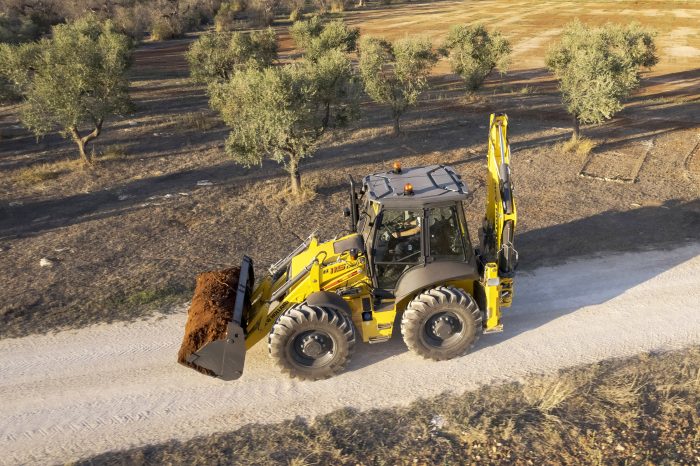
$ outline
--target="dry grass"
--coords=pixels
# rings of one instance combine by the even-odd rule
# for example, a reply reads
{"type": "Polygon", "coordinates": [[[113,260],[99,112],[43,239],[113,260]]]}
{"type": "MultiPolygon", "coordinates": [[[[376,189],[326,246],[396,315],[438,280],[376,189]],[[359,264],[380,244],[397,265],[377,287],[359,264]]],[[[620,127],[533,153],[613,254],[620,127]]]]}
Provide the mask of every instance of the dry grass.
{"type": "Polygon", "coordinates": [[[442,395],[433,399],[419,401],[406,408],[358,412],[346,408],[318,418],[311,424],[299,419],[272,425],[251,425],[233,432],[217,434],[184,442],[176,441],[97,456],[78,464],[264,464],[287,465],[335,464],[339,465],[386,464],[699,464],[700,458],[698,427],[700,420],[700,346],[680,351],[641,355],[633,358],[607,361],[563,371],[556,377],[532,377],[521,383],[489,386],[458,396],[442,395]]]}
{"type": "Polygon", "coordinates": [[[47,181],[56,179],[65,174],[81,168],[81,162],[76,159],[69,159],[56,162],[35,164],[16,171],[13,176],[14,181],[26,186],[34,186],[42,184],[47,181]]]}
{"type": "Polygon", "coordinates": [[[127,144],[115,144],[106,147],[96,158],[99,162],[116,161],[121,161],[126,160],[128,155],[127,150],[127,144]]]}
{"type": "Polygon", "coordinates": [[[556,149],[561,152],[565,153],[574,154],[574,153],[580,156],[584,156],[590,154],[593,149],[599,144],[595,141],[585,137],[581,137],[577,138],[572,138],[562,143],[557,144],[556,149]]]}
{"type": "Polygon", "coordinates": [[[564,375],[557,377],[548,377],[540,379],[533,379],[524,387],[524,395],[529,404],[535,409],[544,414],[550,414],[572,396],[574,395],[579,387],[575,379],[564,375]]]}

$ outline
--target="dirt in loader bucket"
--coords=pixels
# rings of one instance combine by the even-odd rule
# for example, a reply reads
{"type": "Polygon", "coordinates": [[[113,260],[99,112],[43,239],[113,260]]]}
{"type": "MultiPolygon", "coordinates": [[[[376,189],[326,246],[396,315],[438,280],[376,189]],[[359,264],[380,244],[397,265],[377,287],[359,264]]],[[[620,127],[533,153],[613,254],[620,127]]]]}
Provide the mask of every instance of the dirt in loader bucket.
{"type": "Polygon", "coordinates": [[[240,267],[233,267],[224,270],[204,272],[197,276],[195,289],[191,305],[188,311],[188,318],[185,328],[185,334],[178,355],[178,362],[210,376],[216,375],[211,371],[186,361],[188,357],[208,343],[225,337],[228,323],[231,322],[240,272],[240,267]]]}

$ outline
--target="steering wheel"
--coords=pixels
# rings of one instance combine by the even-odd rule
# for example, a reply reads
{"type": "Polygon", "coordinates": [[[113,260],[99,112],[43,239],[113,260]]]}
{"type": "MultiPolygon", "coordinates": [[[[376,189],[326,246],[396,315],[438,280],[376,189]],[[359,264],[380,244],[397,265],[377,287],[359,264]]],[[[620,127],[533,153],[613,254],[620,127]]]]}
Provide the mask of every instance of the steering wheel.
{"type": "Polygon", "coordinates": [[[388,225],[385,225],[386,230],[382,232],[381,236],[380,236],[383,241],[388,242],[393,238],[393,233],[394,233],[398,230],[391,227],[387,224],[388,225]]]}

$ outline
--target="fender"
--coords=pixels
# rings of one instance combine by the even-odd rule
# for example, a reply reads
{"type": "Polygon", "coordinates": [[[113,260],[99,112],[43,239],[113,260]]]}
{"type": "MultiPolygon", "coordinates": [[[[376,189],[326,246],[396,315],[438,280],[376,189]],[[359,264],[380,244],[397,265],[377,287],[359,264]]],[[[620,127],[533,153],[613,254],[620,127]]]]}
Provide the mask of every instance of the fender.
{"type": "Polygon", "coordinates": [[[479,280],[479,274],[472,258],[469,262],[443,261],[434,262],[421,266],[415,267],[409,270],[401,276],[396,286],[395,295],[397,303],[417,291],[420,291],[433,285],[444,283],[446,280],[467,279],[479,280]]]}
{"type": "Polygon", "coordinates": [[[348,303],[341,297],[335,293],[324,291],[319,291],[311,294],[306,298],[306,304],[314,306],[333,308],[341,312],[349,318],[352,318],[352,312],[348,303]]]}

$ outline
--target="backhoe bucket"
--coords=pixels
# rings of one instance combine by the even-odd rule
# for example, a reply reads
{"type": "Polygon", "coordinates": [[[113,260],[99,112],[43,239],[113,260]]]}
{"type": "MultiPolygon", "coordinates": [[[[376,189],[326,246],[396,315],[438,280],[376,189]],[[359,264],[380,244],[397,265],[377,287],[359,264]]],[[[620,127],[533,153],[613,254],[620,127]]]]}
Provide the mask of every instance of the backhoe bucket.
{"type": "Polygon", "coordinates": [[[197,278],[197,284],[191,306],[189,310],[184,339],[178,355],[178,362],[205,374],[228,381],[238,379],[242,374],[244,368],[246,348],[245,343],[244,318],[250,307],[250,299],[254,282],[252,259],[244,255],[240,268],[232,268],[220,271],[202,273],[197,278]]]}

